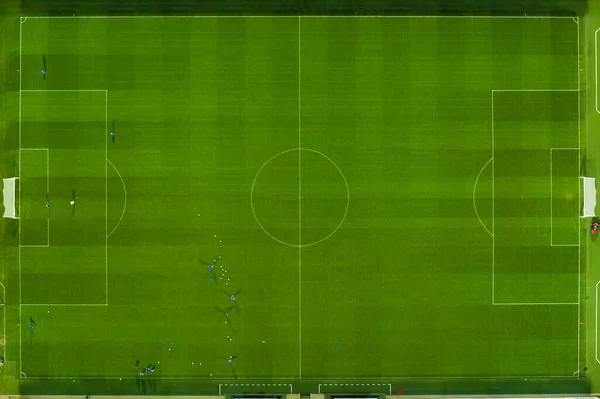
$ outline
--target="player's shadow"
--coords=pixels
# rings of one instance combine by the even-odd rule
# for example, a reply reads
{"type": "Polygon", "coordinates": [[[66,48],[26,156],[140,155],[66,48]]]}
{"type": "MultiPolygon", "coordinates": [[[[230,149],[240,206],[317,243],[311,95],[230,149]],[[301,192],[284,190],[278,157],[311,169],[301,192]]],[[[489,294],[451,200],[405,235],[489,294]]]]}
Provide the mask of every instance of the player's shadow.
{"type": "Polygon", "coordinates": [[[234,306],[231,306],[226,309],[218,308],[220,307],[215,306],[215,308],[220,314],[221,315],[219,324],[226,324],[229,328],[231,331],[235,332],[235,328],[234,330],[232,323],[231,325],[230,313],[234,306]]]}
{"type": "Polygon", "coordinates": [[[221,287],[221,292],[228,296],[229,298],[233,303],[233,307],[235,308],[236,312],[241,313],[241,310],[238,304],[238,295],[242,292],[241,288],[234,292],[228,291],[222,288],[221,287]]]}
{"type": "Polygon", "coordinates": [[[146,388],[146,384],[142,377],[140,377],[136,379],[138,388],[138,392],[139,391],[144,395],[145,395],[147,390],[146,388]]]}

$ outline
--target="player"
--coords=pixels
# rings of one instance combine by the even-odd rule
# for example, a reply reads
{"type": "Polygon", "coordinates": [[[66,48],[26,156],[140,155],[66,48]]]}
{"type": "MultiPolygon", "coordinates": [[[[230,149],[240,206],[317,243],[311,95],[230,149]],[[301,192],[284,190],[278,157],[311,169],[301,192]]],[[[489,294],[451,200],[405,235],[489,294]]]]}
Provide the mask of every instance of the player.
{"type": "Polygon", "coordinates": [[[590,229],[592,235],[596,235],[598,231],[600,228],[600,219],[593,217],[591,222],[590,229]]]}
{"type": "Polygon", "coordinates": [[[113,145],[115,143],[116,133],[115,126],[115,122],[113,119],[112,125],[112,129],[111,129],[109,134],[110,134],[113,145]]]}
{"type": "Polygon", "coordinates": [[[43,67],[41,72],[42,76],[43,81],[44,80],[46,79],[47,71],[46,62],[46,58],[44,54],[43,55],[43,67]]]}

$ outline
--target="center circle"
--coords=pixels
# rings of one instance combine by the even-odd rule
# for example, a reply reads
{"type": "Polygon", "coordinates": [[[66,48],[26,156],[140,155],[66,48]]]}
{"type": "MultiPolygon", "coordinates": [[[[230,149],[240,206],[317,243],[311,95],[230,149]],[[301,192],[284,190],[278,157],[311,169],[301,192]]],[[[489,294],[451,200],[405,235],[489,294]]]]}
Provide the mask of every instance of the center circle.
{"type": "Polygon", "coordinates": [[[323,153],[309,148],[295,148],[280,152],[266,161],[257,172],[251,187],[251,206],[254,217],[261,229],[274,240],[282,244],[295,247],[305,247],[315,245],[329,238],[341,227],[347,214],[349,203],[349,188],[346,178],[336,163],[323,153]]]}

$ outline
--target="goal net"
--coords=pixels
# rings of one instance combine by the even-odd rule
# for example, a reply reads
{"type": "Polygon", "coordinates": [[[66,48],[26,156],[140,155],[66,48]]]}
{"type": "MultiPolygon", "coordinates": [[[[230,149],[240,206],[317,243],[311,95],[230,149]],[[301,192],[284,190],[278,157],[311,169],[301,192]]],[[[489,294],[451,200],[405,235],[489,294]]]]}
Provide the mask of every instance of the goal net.
{"type": "Polygon", "coordinates": [[[9,178],[3,179],[4,184],[3,189],[3,197],[4,213],[3,217],[6,218],[18,219],[18,215],[16,215],[16,186],[18,178],[14,177],[15,178],[9,178]]]}
{"type": "Polygon", "coordinates": [[[583,185],[583,201],[582,218],[590,217],[594,217],[595,215],[596,197],[595,178],[585,177],[581,177],[583,185]]]}

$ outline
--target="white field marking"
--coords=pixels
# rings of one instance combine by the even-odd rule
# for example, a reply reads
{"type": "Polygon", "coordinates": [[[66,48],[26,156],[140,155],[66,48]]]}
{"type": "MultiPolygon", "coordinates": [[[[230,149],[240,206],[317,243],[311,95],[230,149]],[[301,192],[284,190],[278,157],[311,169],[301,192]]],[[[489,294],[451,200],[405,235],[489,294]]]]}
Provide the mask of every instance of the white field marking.
{"type": "Polygon", "coordinates": [[[53,303],[29,303],[25,304],[21,304],[22,307],[27,306],[53,307],[104,307],[108,306],[107,304],[103,303],[88,303],[90,304],[84,303],[65,304],[53,303]]]}
{"type": "MultiPolygon", "coordinates": [[[[108,299],[108,165],[105,161],[105,302],[108,306],[109,297],[108,299]]],[[[109,163],[108,158],[108,92],[109,91],[105,90],[105,158],[109,163]]],[[[117,172],[120,176],[118,170],[117,172]]]]}
{"type": "MultiPolygon", "coordinates": [[[[28,18],[22,19],[21,17],[20,30],[19,68],[19,157],[18,161],[19,165],[19,176],[21,179],[21,159],[22,137],[22,24],[28,18]]],[[[18,256],[19,298],[19,305],[22,303],[22,283],[21,278],[22,274],[21,257],[21,244],[22,240],[21,233],[21,223],[19,222],[18,230],[19,236],[18,240],[19,244],[18,256]]],[[[22,307],[19,306],[19,376],[23,376],[22,367],[22,307]]],[[[19,200],[19,216],[21,216],[21,184],[19,184],[19,194],[18,192],[19,200]]]]}
{"type": "MultiPolygon", "coordinates": [[[[46,173],[47,171],[46,179],[47,181],[46,194],[49,194],[50,190],[49,189],[49,148],[21,148],[20,151],[46,151],[46,173]]],[[[46,248],[50,246],[50,229],[49,214],[50,213],[46,212],[47,228],[47,245],[20,245],[21,247],[42,248],[46,248]]],[[[21,186],[19,184],[19,189],[21,186]]],[[[19,212],[20,215],[20,209],[19,212]]],[[[20,203],[20,198],[19,201],[20,203]]]]}
{"type": "MultiPolygon", "coordinates": [[[[503,376],[491,376],[441,377],[437,376],[431,377],[417,377],[397,376],[374,378],[365,377],[347,378],[339,378],[329,381],[365,381],[388,380],[481,380],[500,379],[504,380],[511,379],[522,379],[526,378],[537,379],[543,378],[564,379],[569,379],[578,378],[571,375],[533,375],[503,376]]],[[[85,376],[75,377],[35,376],[36,377],[26,377],[33,380],[93,380],[136,380],[136,377],[85,376]]],[[[151,378],[158,380],[205,381],[232,381],[231,377],[154,377],[151,378]]],[[[268,378],[268,380],[277,381],[290,380],[296,377],[276,377],[268,378]]],[[[245,381],[265,381],[265,377],[257,377],[255,378],[244,378],[245,381]]],[[[328,380],[327,378],[305,378],[304,381],[321,381],[328,380]]]]}
{"type": "Polygon", "coordinates": [[[550,209],[551,213],[550,218],[550,231],[551,229],[550,236],[550,246],[554,246],[553,243],[553,171],[552,164],[553,158],[552,151],[555,149],[551,148],[550,149],[550,209]]]}
{"type": "Polygon", "coordinates": [[[3,334],[2,339],[4,340],[4,344],[2,345],[3,349],[3,355],[2,355],[6,362],[6,343],[7,345],[6,338],[6,309],[4,308],[6,300],[6,290],[4,285],[0,282],[0,286],[1,286],[3,291],[3,295],[2,300],[3,298],[4,303],[2,303],[3,313],[3,334]]]}
{"type": "Polygon", "coordinates": [[[117,224],[107,236],[108,237],[112,234],[113,234],[120,224],[124,216],[126,210],[127,204],[127,192],[125,184],[123,179],[117,168],[114,165],[108,158],[107,161],[114,169],[118,175],[121,180],[123,185],[125,198],[124,199],[124,205],[121,216],[117,224]]]}
{"type": "Polygon", "coordinates": [[[339,166],[330,158],[322,152],[313,149],[305,148],[292,148],[281,152],[270,157],[259,169],[253,181],[251,188],[251,209],[256,222],[263,231],[264,232],[275,241],[291,247],[297,247],[299,246],[306,247],[315,245],[328,239],[339,230],[345,219],[348,211],[350,196],[349,186],[346,178],[339,166]],[[293,244],[280,240],[269,233],[261,224],[255,211],[253,203],[253,195],[255,184],[259,175],[266,165],[270,163],[273,159],[279,156],[292,151],[306,151],[315,153],[321,155],[331,163],[339,172],[345,184],[347,195],[345,211],[341,221],[331,233],[325,237],[317,241],[307,244],[293,244]]]}
{"type": "Polygon", "coordinates": [[[218,395],[221,396],[222,394],[222,384],[219,384],[218,389],[218,395]]]}
{"type": "Polygon", "coordinates": [[[108,90],[104,89],[69,89],[61,90],[41,89],[23,89],[22,92],[105,92],[108,90]]]}
{"type": "Polygon", "coordinates": [[[490,158],[480,171],[476,179],[473,190],[473,204],[476,215],[484,229],[493,237],[493,233],[489,230],[487,228],[481,219],[478,212],[475,199],[475,193],[479,178],[483,171],[487,166],[493,159],[494,158],[490,158]]]}
{"type": "MultiPolygon", "coordinates": [[[[553,190],[552,167],[552,151],[580,151],[579,148],[565,147],[560,147],[556,148],[550,148],[550,247],[578,247],[581,242],[581,237],[578,238],[578,244],[554,244],[553,237],[554,239],[553,216],[553,202],[554,197],[553,190]]],[[[578,205],[581,198],[581,192],[580,181],[578,181],[578,205]]],[[[579,170],[579,160],[582,154],[578,153],[577,160],[577,170],[579,170]]],[[[582,229],[578,229],[578,235],[582,235],[579,231],[582,229]]],[[[577,217],[579,224],[579,214],[577,217]]],[[[578,270],[578,277],[580,273],[578,270]]],[[[577,97],[579,99],[579,93],[577,97]]],[[[577,174],[579,177],[579,172],[577,174]]],[[[577,297],[579,298],[579,293],[577,297]]],[[[579,116],[579,110],[578,113],[579,116]]]]}
{"type": "MultiPolygon", "coordinates": [[[[298,332],[299,339],[298,343],[299,359],[299,378],[302,379],[302,293],[302,210],[302,193],[301,170],[301,156],[302,150],[298,150],[298,189],[299,193],[298,206],[298,238],[298,264],[299,306],[298,319],[299,323],[298,332]]],[[[302,148],[301,135],[301,52],[301,16],[298,16],[298,99],[298,148],[302,148]]]]}
{"type": "MultiPolygon", "coordinates": [[[[49,185],[49,149],[46,153],[47,155],[46,159],[47,159],[46,165],[47,173],[47,191],[46,189],[47,196],[50,192],[49,185]]],[[[49,247],[50,245],[50,215],[47,211],[46,213],[47,225],[47,241],[49,247]]]]}
{"type": "MultiPolygon", "coordinates": [[[[575,244],[554,244],[553,241],[553,176],[552,174],[553,170],[552,166],[553,160],[553,151],[557,150],[580,151],[580,148],[550,148],[550,208],[551,212],[550,219],[551,228],[550,237],[550,247],[569,247],[580,246],[580,237],[578,240],[579,242],[575,244]]],[[[578,178],[578,205],[580,202],[580,182],[578,178]]],[[[579,162],[580,154],[578,154],[577,170],[579,170],[579,162]]],[[[577,214],[578,224],[579,222],[579,217],[577,214]]]]}
{"type": "MultiPolygon", "coordinates": [[[[581,365],[581,358],[580,360],[581,352],[581,226],[578,224],[578,242],[579,246],[578,253],[578,296],[577,294],[578,302],[578,314],[577,323],[578,339],[577,362],[577,369],[579,372],[581,365]]],[[[578,172],[581,164],[581,150],[580,152],[581,144],[581,67],[580,63],[581,59],[580,36],[580,32],[579,19],[577,19],[577,43],[578,53],[577,63],[578,97],[578,147],[579,151],[578,160],[578,172]]],[[[581,204],[581,185],[578,181],[578,204],[581,204]]]]}
{"type": "Polygon", "coordinates": [[[594,344],[595,348],[594,352],[596,361],[600,364],[600,360],[598,354],[598,310],[599,312],[598,303],[598,288],[600,284],[600,281],[598,281],[595,287],[596,302],[595,305],[595,340],[594,344]]]}
{"type": "MultiPolygon", "coordinates": [[[[46,151],[46,168],[47,176],[46,174],[47,181],[46,194],[50,194],[49,183],[49,148],[21,148],[21,151],[46,151]]],[[[47,228],[47,245],[27,245],[22,247],[50,247],[50,227],[49,214],[50,213],[46,212],[47,228]]]]}
{"type": "Polygon", "coordinates": [[[576,92],[580,90],[578,89],[494,89],[491,91],[496,92],[576,92]]]}
{"type": "MultiPolygon", "coordinates": [[[[283,16],[259,15],[253,16],[233,15],[229,16],[215,15],[203,15],[159,16],[155,16],[151,15],[145,16],[142,15],[138,16],[33,16],[21,17],[27,19],[159,19],[161,18],[168,19],[210,18],[297,18],[297,15],[283,16]]],[[[375,15],[371,16],[328,16],[303,16],[303,18],[372,18],[397,18],[420,19],[438,18],[443,19],[573,19],[579,20],[579,17],[555,16],[486,16],[472,15],[452,16],[444,15],[390,16],[386,15],[382,16],[375,15]]]]}
{"type": "Polygon", "coordinates": [[[494,92],[492,89],[491,108],[491,120],[492,148],[491,159],[493,160],[492,165],[492,304],[496,303],[495,302],[495,143],[494,120],[494,92]]]}
{"type": "MultiPolygon", "coordinates": [[[[492,305],[499,305],[503,306],[510,305],[520,306],[533,305],[570,305],[574,304],[578,305],[578,319],[580,319],[580,305],[581,301],[580,284],[581,275],[580,258],[581,245],[580,236],[581,232],[579,231],[579,244],[551,245],[554,246],[579,246],[578,275],[578,302],[574,303],[495,303],[495,234],[492,235],[492,305]]],[[[492,210],[492,233],[495,233],[495,147],[494,124],[494,92],[540,92],[559,91],[578,92],[578,101],[579,103],[580,91],[579,89],[558,89],[554,90],[546,89],[516,89],[510,90],[496,89],[492,89],[492,158],[494,161],[492,164],[492,185],[493,189],[492,210]]],[[[554,148],[561,150],[581,150],[578,148],[554,148]]],[[[580,331],[578,327],[578,347],[580,347],[580,331]]],[[[578,145],[580,145],[580,137],[578,139],[578,145]]],[[[578,200],[581,201],[581,193],[578,200]]],[[[580,116],[580,109],[577,114],[580,116]]]]}
{"type": "Polygon", "coordinates": [[[600,114],[600,111],[598,101],[598,42],[597,37],[598,39],[598,32],[600,31],[600,27],[595,31],[594,36],[594,61],[595,69],[594,73],[595,77],[595,107],[596,111],[600,114]]]}
{"type": "MultiPolygon", "coordinates": [[[[18,255],[19,269],[19,319],[22,320],[22,306],[29,306],[69,307],[104,307],[108,306],[108,260],[107,256],[108,248],[107,237],[105,243],[105,281],[106,303],[102,304],[22,304],[22,275],[21,252],[20,248],[44,248],[50,246],[21,245],[21,226],[19,223],[19,251],[18,255]]],[[[105,114],[106,120],[105,137],[108,133],[107,108],[107,89],[84,89],[62,90],[21,90],[22,84],[22,22],[20,25],[20,66],[19,70],[20,74],[19,111],[19,175],[21,175],[21,150],[49,150],[46,148],[21,148],[22,138],[22,92],[105,92],[106,106],[105,114]]],[[[26,374],[22,372],[22,323],[19,323],[19,371],[21,377],[27,378],[26,374]]],[[[107,232],[107,165],[105,165],[105,177],[106,181],[105,202],[106,221],[105,232],[107,232]]],[[[21,214],[21,185],[19,185],[19,214],[21,214]]],[[[108,149],[107,140],[107,136],[105,139],[105,149],[106,155],[108,149]]]]}
{"type": "Polygon", "coordinates": [[[555,302],[557,303],[551,302],[533,302],[513,303],[509,303],[495,302],[497,303],[493,303],[493,305],[498,306],[551,306],[572,305],[577,305],[580,303],[576,302],[555,302]]]}
{"type": "Polygon", "coordinates": [[[321,386],[388,386],[389,390],[389,395],[393,394],[392,393],[392,384],[388,383],[321,383],[323,384],[318,384],[318,393],[321,393],[321,386]]]}

